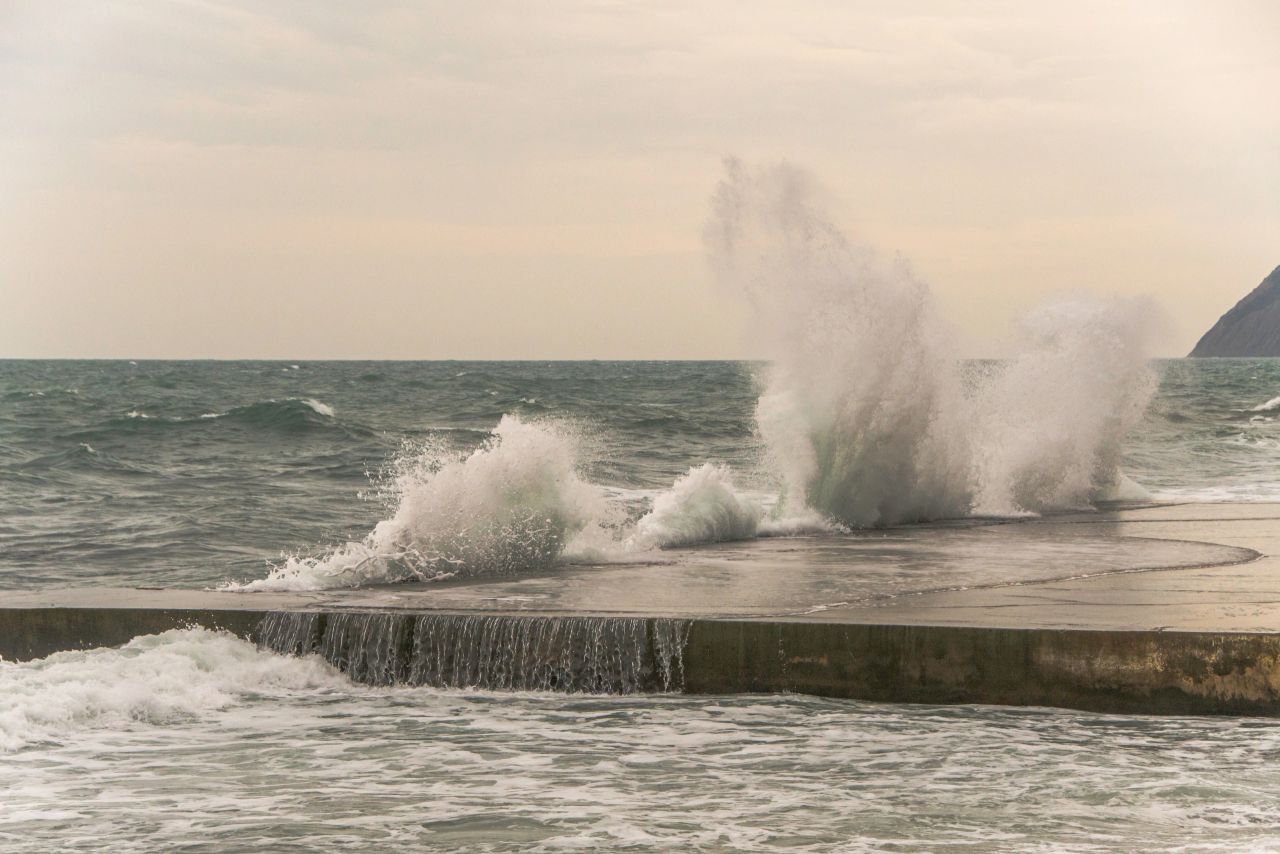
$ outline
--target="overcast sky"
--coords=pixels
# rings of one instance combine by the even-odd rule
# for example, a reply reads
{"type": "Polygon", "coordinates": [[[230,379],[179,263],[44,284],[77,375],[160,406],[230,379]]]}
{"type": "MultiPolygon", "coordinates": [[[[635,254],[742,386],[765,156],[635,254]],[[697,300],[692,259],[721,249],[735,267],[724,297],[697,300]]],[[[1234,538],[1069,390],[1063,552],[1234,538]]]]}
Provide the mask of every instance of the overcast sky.
{"type": "Polygon", "coordinates": [[[909,259],[977,355],[997,353],[1013,316],[1047,296],[1070,289],[1156,297],[1171,319],[1162,352],[1181,356],[1216,318],[1280,263],[1280,4],[1272,0],[1049,2],[526,3],[0,1],[0,356],[375,358],[683,358],[752,356],[741,310],[713,288],[699,239],[723,156],[795,162],[828,185],[851,235],[909,259]]]}

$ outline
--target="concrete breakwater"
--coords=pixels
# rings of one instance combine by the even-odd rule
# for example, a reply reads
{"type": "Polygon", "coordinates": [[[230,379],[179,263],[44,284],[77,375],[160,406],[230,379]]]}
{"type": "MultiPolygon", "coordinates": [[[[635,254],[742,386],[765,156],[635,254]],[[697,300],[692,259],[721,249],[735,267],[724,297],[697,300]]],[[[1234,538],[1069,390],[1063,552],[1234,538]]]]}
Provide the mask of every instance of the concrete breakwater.
{"type": "Polygon", "coordinates": [[[275,612],[266,615],[253,634],[259,644],[280,653],[320,655],[358,681],[374,684],[405,684],[455,688],[581,692],[616,694],[683,691],[685,684],[683,664],[690,622],[684,620],[635,618],[374,613],[275,612]]]}
{"type": "Polygon", "coordinates": [[[0,654],[9,659],[32,658],[58,650],[122,643],[134,636],[192,624],[225,630],[285,654],[318,654],[359,681],[457,687],[621,693],[670,691],[697,694],[784,692],[895,702],[1041,705],[1111,712],[1280,715],[1280,635],[1253,633],[1067,630],[722,619],[621,618],[593,615],[554,616],[414,613],[97,608],[97,609],[0,609],[0,654]]]}
{"type": "Polygon", "coordinates": [[[777,541],[730,552],[703,550],[662,566],[570,567],[543,576],[302,593],[247,594],[171,589],[72,589],[0,595],[0,658],[23,661],[62,651],[124,644],[135,636],[191,625],[230,632],[280,653],[319,655],[361,682],[525,690],[692,693],[787,692],[894,702],[1043,705],[1122,713],[1280,715],[1280,558],[1280,507],[1185,504],[987,528],[962,542],[948,528],[895,532],[896,552],[859,552],[852,538],[777,541]],[[860,579],[905,572],[904,556],[952,562],[935,574],[951,577],[986,560],[1035,564],[1039,581],[857,599],[860,579]]]}

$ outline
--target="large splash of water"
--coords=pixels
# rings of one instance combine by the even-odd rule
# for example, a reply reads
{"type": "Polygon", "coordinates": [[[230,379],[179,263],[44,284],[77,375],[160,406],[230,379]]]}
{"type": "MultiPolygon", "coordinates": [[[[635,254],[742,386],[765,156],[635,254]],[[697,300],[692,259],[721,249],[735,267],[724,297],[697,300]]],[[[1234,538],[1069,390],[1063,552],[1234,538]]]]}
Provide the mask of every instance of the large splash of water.
{"type": "Polygon", "coordinates": [[[1012,513],[1078,506],[1113,491],[1123,480],[1118,468],[1122,438],[1145,409],[1155,384],[1147,362],[1148,312],[1135,305],[1106,303],[1082,297],[1045,307],[1027,317],[1018,355],[1002,369],[982,375],[967,370],[928,290],[901,261],[888,262],[840,233],[823,207],[819,189],[805,173],[788,166],[751,170],[732,160],[717,191],[705,237],[714,271],[724,287],[747,298],[771,363],[757,410],[758,426],[784,493],[779,505],[790,515],[811,508],[850,526],[861,527],[968,515],[975,511],[1012,513]]]}
{"type": "Polygon", "coordinates": [[[348,543],[321,557],[291,558],[262,579],[232,589],[318,589],[382,582],[514,574],[542,569],[566,558],[606,562],[699,543],[959,517],[975,513],[1006,515],[1079,507],[1102,497],[1131,497],[1136,488],[1118,471],[1124,437],[1143,413],[1156,384],[1147,360],[1149,308],[1135,303],[1108,303],[1081,296],[1049,304],[1024,318],[1015,358],[979,371],[965,362],[926,285],[901,261],[887,261],[841,234],[821,203],[821,191],[805,173],[787,166],[752,170],[732,160],[715,196],[705,236],[713,268],[725,287],[750,303],[770,361],[755,417],[767,450],[765,466],[780,484],[781,495],[771,508],[738,490],[731,470],[712,462],[693,467],[632,524],[623,525],[601,489],[580,478],[573,431],[505,416],[484,446],[461,456],[432,445],[404,459],[394,480],[395,512],[360,541],[348,543]]]}
{"type": "Polygon", "coordinates": [[[1119,471],[1125,437],[1140,421],[1158,384],[1147,360],[1152,314],[1148,306],[1136,301],[1100,302],[1087,296],[1056,299],[1023,318],[1018,355],[1002,364],[976,392],[974,400],[980,477],[978,511],[997,515],[1084,507],[1095,500],[1144,498],[1148,495],[1119,471]]]}
{"type": "Polygon", "coordinates": [[[469,454],[457,455],[433,444],[404,459],[392,486],[398,503],[392,516],[378,524],[363,540],[348,543],[321,557],[295,557],[274,568],[267,578],[227,588],[247,590],[308,590],[384,582],[509,574],[543,568],[554,563],[574,536],[611,515],[601,490],[578,477],[575,443],[570,431],[505,416],[486,443],[469,454]]]}
{"type": "Polygon", "coordinates": [[[764,512],[759,503],[741,494],[734,484],[732,474],[726,467],[705,462],[677,479],[671,489],[654,498],[652,510],[637,521],[629,543],[633,548],[663,548],[714,542],[749,539],[756,535],[764,512]]]}

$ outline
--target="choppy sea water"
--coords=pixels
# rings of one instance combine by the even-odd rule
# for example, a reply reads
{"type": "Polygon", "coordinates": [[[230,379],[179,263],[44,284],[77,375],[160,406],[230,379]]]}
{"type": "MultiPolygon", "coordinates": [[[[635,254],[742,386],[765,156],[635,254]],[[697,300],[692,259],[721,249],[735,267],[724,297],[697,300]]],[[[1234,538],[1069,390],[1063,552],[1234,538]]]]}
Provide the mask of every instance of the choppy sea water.
{"type": "MultiPolygon", "coordinates": [[[[317,661],[274,656],[227,637],[196,631],[139,640],[128,647],[0,666],[0,846],[13,850],[186,847],[255,850],[283,841],[302,847],[343,846],[733,848],[953,850],[1269,850],[1280,846],[1280,774],[1274,770],[1279,730],[1269,721],[1113,717],[1054,711],[907,707],[788,697],[578,697],[358,687],[317,661]]],[[[558,425],[573,435],[583,482],[601,486],[624,520],[640,519],[677,477],[709,460],[729,466],[741,490],[766,504],[774,490],[755,428],[756,366],[735,363],[434,363],[12,362],[0,362],[0,587],[147,585],[207,586],[261,578],[287,554],[313,554],[362,537],[396,508],[387,488],[399,459],[425,443],[461,452],[480,446],[504,414],[558,425]]],[[[1162,362],[1160,390],[1124,450],[1123,471],[1156,499],[1265,501],[1280,499],[1280,362],[1265,359],[1162,362]]]]}
{"type": "MultiPolygon", "coordinates": [[[[579,462],[585,480],[604,486],[615,502],[636,516],[680,474],[709,460],[730,465],[742,485],[766,495],[774,486],[760,470],[762,447],[755,429],[756,365],[728,362],[586,362],[578,363],[372,362],[368,363],[0,361],[0,587],[13,589],[66,584],[203,586],[262,577],[269,562],[359,538],[390,511],[380,485],[407,443],[436,442],[457,450],[478,447],[505,414],[564,423],[580,439],[579,462]]],[[[1123,470],[1157,499],[1262,501],[1280,499],[1280,360],[1177,360],[1158,363],[1162,383],[1146,417],[1126,443],[1123,470]]]]}
{"type": "Polygon", "coordinates": [[[284,848],[390,850],[587,850],[605,847],[641,850],[987,851],[1263,851],[1280,847],[1280,727],[1266,720],[1122,717],[1042,710],[873,704],[793,696],[684,697],[511,694],[356,686],[318,661],[270,655],[229,637],[194,630],[138,640],[123,649],[69,654],[0,670],[0,722],[26,699],[29,744],[0,761],[0,844],[11,850],[280,850],[284,848]]]}

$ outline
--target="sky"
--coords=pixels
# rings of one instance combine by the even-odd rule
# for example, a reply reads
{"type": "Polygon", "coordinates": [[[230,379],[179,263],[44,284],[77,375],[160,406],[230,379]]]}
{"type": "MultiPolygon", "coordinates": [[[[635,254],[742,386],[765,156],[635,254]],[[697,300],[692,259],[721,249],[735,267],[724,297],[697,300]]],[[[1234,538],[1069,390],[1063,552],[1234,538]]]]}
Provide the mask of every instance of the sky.
{"type": "Polygon", "coordinates": [[[1216,319],[1280,263],[1280,4],[1270,0],[1080,2],[505,2],[463,3],[0,0],[0,357],[429,358],[735,358],[755,356],[743,307],[713,284],[700,239],[724,156],[808,168],[828,189],[840,221],[854,239],[908,260],[974,355],[999,355],[1016,317],[1045,298],[1071,291],[1153,298],[1167,317],[1159,355],[1183,355],[1216,319]]]}

